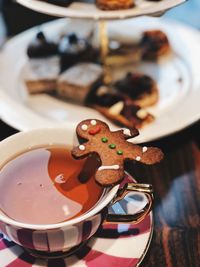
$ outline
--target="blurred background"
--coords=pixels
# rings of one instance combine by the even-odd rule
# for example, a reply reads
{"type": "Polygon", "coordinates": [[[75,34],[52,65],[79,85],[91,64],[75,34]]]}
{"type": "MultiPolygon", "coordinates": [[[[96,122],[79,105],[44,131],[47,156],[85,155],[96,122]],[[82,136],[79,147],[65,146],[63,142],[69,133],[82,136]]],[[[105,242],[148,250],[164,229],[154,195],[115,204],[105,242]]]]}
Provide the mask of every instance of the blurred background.
{"type": "MultiPolygon", "coordinates": [[[[3,44],[7,37],[10,37],[33,26],[41,24],[41,23],[55,19],[55,17],[53,17],[34,12],[17,4],[15,0],[0,0],[0,45],[3,44]]],[[[188,2],[173,9],[167,12],[164,16],[178,20],[182,22],[193,26],[200,29],[200,0],[188,0],[188,2]]]]}

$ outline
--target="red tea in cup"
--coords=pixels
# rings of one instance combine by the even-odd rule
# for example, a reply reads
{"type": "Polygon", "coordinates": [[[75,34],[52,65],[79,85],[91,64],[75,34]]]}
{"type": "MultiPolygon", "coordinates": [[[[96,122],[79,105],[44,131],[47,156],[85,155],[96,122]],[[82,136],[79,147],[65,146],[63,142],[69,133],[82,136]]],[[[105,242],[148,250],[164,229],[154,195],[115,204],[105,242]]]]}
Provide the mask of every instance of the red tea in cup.
{"type": "Polygon", "coordinates": [[[52,224],[66,221],[81,215],[89,211],[96,204],[103,194],[103,188],[96,183],[92,176],[86,182],[80,181],[79,175],[84,166],[85,160],[78,161],[73,159],[69,147],[57,146],[52,147],[42,147],[29,150],[19,154],[7,162],[0,170],[0,208],[2,212],[12,219],[20,222],[34,224],[52,224]]]}

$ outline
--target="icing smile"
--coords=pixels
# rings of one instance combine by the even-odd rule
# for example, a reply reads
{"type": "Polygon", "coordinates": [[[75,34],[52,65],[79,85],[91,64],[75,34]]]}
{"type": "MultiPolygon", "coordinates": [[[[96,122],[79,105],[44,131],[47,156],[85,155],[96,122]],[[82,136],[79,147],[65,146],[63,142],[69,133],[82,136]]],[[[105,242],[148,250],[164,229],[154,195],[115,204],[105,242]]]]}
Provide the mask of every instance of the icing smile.
{"type": "Polygon", "coordinates": [[[88,133],[91,135],[95,135],[101,131],[101,127],[100,126],[96,126],[95,128],[89,130],[88,133]]]}

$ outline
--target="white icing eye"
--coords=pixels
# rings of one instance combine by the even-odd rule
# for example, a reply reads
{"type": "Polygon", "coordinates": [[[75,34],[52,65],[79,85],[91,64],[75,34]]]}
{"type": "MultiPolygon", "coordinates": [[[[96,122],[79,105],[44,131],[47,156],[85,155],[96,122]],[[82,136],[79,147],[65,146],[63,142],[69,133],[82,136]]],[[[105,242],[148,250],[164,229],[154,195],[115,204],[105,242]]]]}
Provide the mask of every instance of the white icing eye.
{"type": "Polygon", "coordinates": [[[88,127],[86,124],[83,124],[81,127],[82,130],[85,131],[89,128],[88,127]]]}
{"type": "Polygon", "coordinates": [[[80,150],[84,151],[85,150],[85,146],[84,145],[80,145],[79,148],[80,150]]]}
{"type": "Polygon", "coordinates": [[[142,152],[145,153],[148,149],[145,145],[142,149],[142,152]]]}
{"type": "Polygon", "coordinates": [[[95,126],[97,123],[97,121],[95,120],[91,120],[90,124],[91,122],[91,125],[95,126]]]}
{"type": "Polygon", "coordinates": [[[140,161],[141,159],[140,155],[139,157],[138,155],[136,158],[136,161],[140,161]]]}

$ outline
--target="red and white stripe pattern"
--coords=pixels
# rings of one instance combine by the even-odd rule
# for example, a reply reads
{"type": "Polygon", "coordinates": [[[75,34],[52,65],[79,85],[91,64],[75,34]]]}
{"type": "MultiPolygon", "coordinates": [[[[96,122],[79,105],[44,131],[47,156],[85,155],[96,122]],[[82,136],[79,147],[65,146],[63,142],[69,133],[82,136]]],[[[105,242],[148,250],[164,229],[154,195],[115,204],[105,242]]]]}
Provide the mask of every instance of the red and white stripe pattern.
{"type": "Polygon", "coordinates": [[[100,213],[90,218],[86,221],[74,225],[56,229],[40,231],[29,229],[19,228],[5,224],[0,222],[0,228],[9,239],[20,245],[30,249],[49,252],[53,252],[64,251],[68,248],[70,248],[78,245],[90,238],[97,231],[102,220],[102,214],[100,213]]]}
{"type": "MultiPolygon", "coordinates": [[[[103,267],[133,267],[137,265],[147,246],[151,235],[152,225],[152,216],[150,215],[138,224],[131,224],[127,225],[121,224],[117,225],[111,224],[106,224],[96,233],[94,238],[89,243],[83,247],[74,255],[64,259],[50,260],[46,261],[37,259],[27,253],[19,246],[5,238],[5,236],[0,233],[0,267],[39,267],[44,266],[53,267],[57,266],[62,267],[103,267]]],[[[53,250],[54,244],[58,245],[58,241],[53,232],[48,235],[48,239],[53,250]]],[[[82,233],[83,237],[81,238],[86,238],[90,233],[88,229],[90,223],[88,223],[82,233]]],[[[37,241],[38,245],[43,236],[37,236],[37,233],[34,233],[33,243],[37,241]]],[[[74,238],[80,238],[79,236],[75,235],[74,238]]]]}

